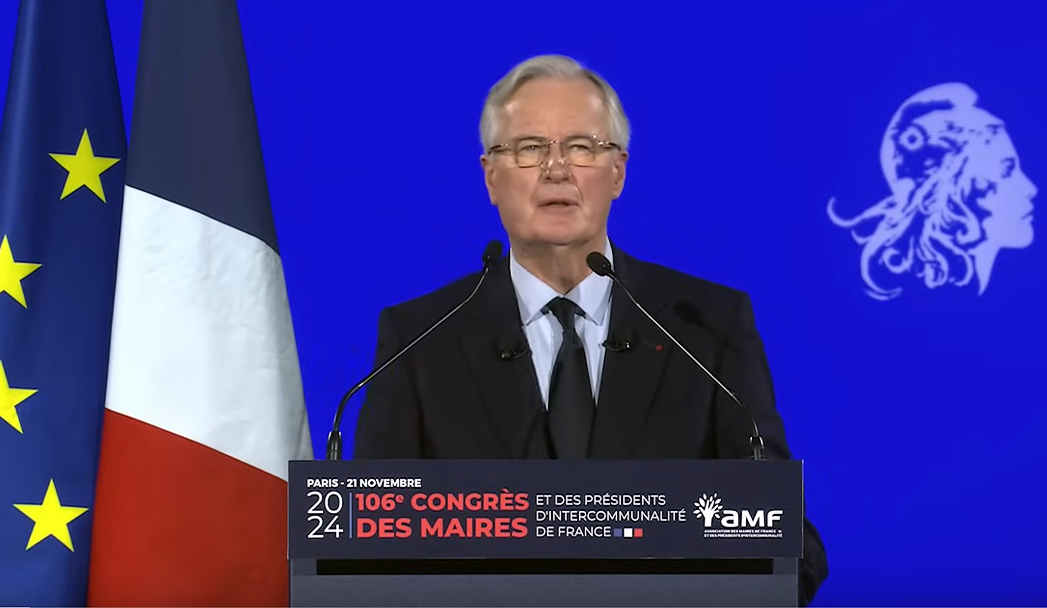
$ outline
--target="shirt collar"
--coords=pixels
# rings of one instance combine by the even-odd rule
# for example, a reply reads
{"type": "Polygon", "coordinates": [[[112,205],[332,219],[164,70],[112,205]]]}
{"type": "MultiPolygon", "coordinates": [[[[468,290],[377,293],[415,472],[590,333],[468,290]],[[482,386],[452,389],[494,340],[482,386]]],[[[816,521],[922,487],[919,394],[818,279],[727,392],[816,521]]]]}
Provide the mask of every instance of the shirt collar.
{"type": "MultiPolygon", "coordinates": [[[[612,283],[610,278],[591,273],[578,285],[566,294],[560,294],[519,264],[514,252],[510,250],[510,273],[517,297],[522,319],[525,327],[543,316],[543,309],[553,298],[562,295],[577,304],[583,311],[588,319],[598,325],[603,325],[606,321],[609,308],[612,283]]],[[[614,267],[613,252],[609,240],[605,244],[604,254],[614,267]]]]}

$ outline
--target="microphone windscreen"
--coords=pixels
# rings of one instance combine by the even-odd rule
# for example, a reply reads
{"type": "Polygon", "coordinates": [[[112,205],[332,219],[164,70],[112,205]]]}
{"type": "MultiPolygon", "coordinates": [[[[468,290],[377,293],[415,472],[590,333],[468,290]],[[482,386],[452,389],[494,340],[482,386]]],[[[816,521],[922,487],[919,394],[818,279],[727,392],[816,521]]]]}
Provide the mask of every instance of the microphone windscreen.
{"type": "Polygon", "coordinates": [[[482,260],[484,267],[489,266],[498,261],[501,257],[503,245],[500,240],[493,240],[489,242],[484,251],[482,260]]]}
{"type": "Polygon", "coordinates": [[[592,252],[587,257],[587,264],[593,272],[600,276],[607,276],[612,273],[612,268],[610,262],[602,253],[596,252],[592,252]]]}

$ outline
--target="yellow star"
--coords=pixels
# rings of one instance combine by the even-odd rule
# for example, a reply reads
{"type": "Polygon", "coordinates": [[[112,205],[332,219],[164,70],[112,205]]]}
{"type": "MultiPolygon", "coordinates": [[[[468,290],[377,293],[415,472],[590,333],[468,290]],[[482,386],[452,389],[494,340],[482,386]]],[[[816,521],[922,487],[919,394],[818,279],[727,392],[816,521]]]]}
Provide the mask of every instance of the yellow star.
{"type": "Polygon", "coordinates": [[[19,433],[23,432],[18,415],[15,407],[38,391],[34,389],[26,389],[10,388],[2,362],[0,360],[0,418],[9,424],[19,433]]]}
{"type": "Polygon", "coordinates": [[[86,186],[104,202],[106,201],[100,178],[102,173],[117,163],[119,158],[94,157],[92,146],[86,128],[83,133],[75,155],[51,153],[51,157],[69,172],[61,197],[63,199],[81,187],[86,186]]]}
{"type": "Polygon", "coordinates": [[[6,292],[26,309],[27,307],[24,293],[20,281],[41,267],[41,264],[15,262],[13,256],[7,236],[5,235],[0,243],[0,294],[6,292]]]}
{"type": "Polygon", "coordinates": [[[70,550],[74,551],[68,524],[87,511],[88,508],[64,506],[60,503],[53,479],[49,483],[42,504],[17,504],[13,506],[34,521],[34,526],[27,544],[26,551],[49,536],[53,536],[70,550]]]}

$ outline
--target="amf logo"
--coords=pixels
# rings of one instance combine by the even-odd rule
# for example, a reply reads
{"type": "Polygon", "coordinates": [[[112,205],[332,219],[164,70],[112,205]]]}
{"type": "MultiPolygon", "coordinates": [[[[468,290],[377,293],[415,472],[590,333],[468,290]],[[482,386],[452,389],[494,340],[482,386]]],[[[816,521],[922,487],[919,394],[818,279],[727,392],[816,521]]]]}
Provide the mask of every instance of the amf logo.
{"type": "Polygon", "coordinates": [[[704,494],[699,500],[694,502],[695,509],[693,513],[705,528],[704,534],[705,538],[782,538],[782,531],[780,524],[784,515],[783,509],[766,510],[762,509],[750,510],[746,509],[738,510],[724,508],[720,497],[715,493],[711,496],[704,494]]]}

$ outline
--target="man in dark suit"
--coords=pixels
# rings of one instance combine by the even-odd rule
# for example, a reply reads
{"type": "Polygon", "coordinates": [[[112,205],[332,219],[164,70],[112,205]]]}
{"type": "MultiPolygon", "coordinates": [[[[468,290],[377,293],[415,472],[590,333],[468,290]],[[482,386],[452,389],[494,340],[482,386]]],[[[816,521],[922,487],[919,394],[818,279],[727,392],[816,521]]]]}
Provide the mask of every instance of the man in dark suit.
{"type": "MultiPolygon", "coordinates": [[[[782,421],[776,410],[770,375],[748,297],[743,293],[633,258],[608,240],[607,222],[611,204],[623,191],[630,127],[615,92],[602,78],[562,56],[541,56],[520,64],[491,89],[481,120],[485,182],[510,240],[510,253],[497,264],[473,300],[371,384],[358,419],[354,457],[474,459],[563,458],[626,459],[748,458],[750,422],[745,413],[654,326],[609,279],[592,273],[585,260],[592,251],[603,252],[625,284],[656,319],[746,403],[759,424],[769,458],[790,458],[782,421]]],[[[471,293],[479,276],[473,275],[417,299],[382,311],[379,322],[377,362],[385,361],[471,293]]],[[[800,576],[800,604],[806,606],[828,574],[825,551],[815,528],[805,521],[805,547],[800,576]]]]}

